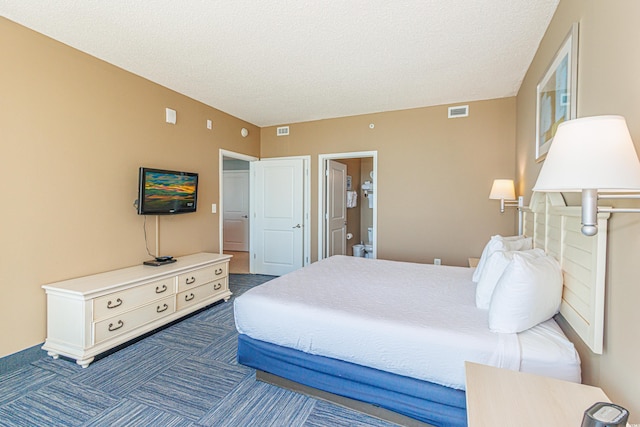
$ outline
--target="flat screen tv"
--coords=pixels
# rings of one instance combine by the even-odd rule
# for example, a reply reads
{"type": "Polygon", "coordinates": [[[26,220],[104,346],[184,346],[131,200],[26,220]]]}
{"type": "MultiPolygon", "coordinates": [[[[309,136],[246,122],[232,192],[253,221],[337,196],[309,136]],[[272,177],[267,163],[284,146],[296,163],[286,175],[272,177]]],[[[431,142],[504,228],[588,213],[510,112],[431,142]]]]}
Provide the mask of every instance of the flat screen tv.
{"type": "Polygon", "coordinates": [[[196,211],[197,201],[198,173],[194,173],[156,169],[141,167],[139,173],[138,214],[145,215],[164,215],[188,213],[196,211]]]}

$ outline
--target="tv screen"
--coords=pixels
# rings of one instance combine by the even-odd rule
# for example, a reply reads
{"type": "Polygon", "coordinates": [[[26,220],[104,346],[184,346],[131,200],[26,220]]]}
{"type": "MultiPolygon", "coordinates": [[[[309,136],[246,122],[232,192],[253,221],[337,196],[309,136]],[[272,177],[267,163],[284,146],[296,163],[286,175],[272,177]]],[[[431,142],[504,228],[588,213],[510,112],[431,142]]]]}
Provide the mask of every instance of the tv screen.
{"type": "Polygon", "coordinates": [[[140,167],[139,175],[138,214],[145,215],[162,215],[188,213],[196,211],[197,199],[198,173],[173,171],[140,167]]]}

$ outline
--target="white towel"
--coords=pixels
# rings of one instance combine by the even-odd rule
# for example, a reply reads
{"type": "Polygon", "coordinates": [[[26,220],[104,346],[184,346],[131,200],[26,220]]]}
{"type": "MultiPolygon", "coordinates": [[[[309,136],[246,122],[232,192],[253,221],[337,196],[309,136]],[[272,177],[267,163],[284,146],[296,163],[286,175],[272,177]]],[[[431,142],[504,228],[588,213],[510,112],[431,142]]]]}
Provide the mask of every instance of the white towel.
{"type": "Polygon", "coordinates": [[[357,192],[355,191],[347,191],[346,194],[347,199],[347,203],[346,207],[349,208],[353,208],[357,207],[357,192]]]}

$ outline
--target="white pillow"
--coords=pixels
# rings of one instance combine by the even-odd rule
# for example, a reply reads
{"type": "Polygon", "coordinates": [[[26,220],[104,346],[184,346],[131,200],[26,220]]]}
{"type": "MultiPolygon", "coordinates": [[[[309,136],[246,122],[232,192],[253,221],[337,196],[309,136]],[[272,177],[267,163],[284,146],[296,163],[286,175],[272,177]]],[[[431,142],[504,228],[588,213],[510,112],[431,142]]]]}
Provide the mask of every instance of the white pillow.
{"type": "Polygon", "coordinates": [[[481,273],[476,289],[476,305],[478,308],[488,310],[490,306],[492,296],[495,288],[500,278],[509,264],[513,259],[513,255],[517,253],[526,256],[535,258],[545,256],[545,252],[541,249],[531,249],[522,251],[495,251],[488,258],[481,273]]]}
{"type": "Polygon", "coordinates": [[[561,302],[563,280],[560,265],[555,259],[549,256],[534,258],[515,253],[512,260],[507,267],[497,284],[491,300],[489,312],[489,327],[493,332],[508,333],[515,333],[523,331],[551,318],[558,312],[561,302]]]}
{"type": "Polygon", "coordinates": [[[488,258],[496,251],[516,251],[532,249],[532,240],[530,237],[518,236],[513,236],[505,237],[498,235],[494,235],[485,246],[478,264],[473,274],[472,281],[478,282],[488,258]]]}

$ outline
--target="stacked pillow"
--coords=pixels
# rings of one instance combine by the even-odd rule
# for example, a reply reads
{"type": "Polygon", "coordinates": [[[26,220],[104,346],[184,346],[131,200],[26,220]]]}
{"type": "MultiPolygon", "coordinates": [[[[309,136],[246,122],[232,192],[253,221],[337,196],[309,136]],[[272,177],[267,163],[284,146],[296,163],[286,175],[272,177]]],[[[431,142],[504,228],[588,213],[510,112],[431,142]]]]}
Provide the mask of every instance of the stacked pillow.
{"type": "Polygon", "coordinates": [[[493,294],[497,284],[507,267],[514,258],[514,253],[531,259],[545,256],[545,252],[540,249],[529,249],[521,251],[504,251],[502,250],[493,252],[488,258],[477,283],[476,294],[476,307],[489,310],[493,294]]]}
{"type": "Polygon", "coordinates": [[[478,308],[489,310],[489,326],[492,331],[503,333],[515,333],[523,331],[551,318],[558,312],[561,303],[563,279],[560,264],[552,257],[548,256],[540,249],[532,249],[532,239],[521,236],[504,237],[493,236],[484,249],[473,279],[477,283],[476,296],[476,304],[478,308]]]}
{"type": "Polygon", "coordinates": [[[532,237],[516,236],[505,237],[498,235],[491,237],[490,241],[488,242],[483,250],[482,254],[473,276],[473,281],[478,282],[488,258],[496,251],[518,251],[532,249],[532,237]]]}

